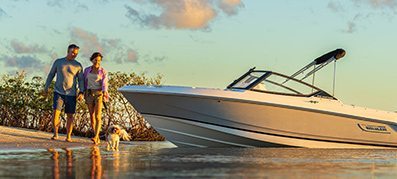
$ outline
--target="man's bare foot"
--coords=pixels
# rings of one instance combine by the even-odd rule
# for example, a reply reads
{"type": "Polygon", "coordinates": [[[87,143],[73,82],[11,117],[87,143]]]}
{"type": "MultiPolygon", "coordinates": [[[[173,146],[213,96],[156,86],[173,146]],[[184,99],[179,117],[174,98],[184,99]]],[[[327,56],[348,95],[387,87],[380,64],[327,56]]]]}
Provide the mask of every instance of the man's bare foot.
{"type": "Polygon", "coordinates": [[[66,138],[65,141],[69,142],[73,142],[72,141],[70,138],[66,138]]]}
{"type": "Polygon", "coordinates": [[[54,136],[50,139],[55,140],[59,139],[58,138],[58,136],[54,136]]]}

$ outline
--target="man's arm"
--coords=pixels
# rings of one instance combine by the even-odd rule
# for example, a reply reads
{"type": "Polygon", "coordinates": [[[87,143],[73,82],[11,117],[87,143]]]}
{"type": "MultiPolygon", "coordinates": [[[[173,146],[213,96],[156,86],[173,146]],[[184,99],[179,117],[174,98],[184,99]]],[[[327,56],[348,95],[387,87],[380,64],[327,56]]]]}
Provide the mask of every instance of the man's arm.
{"type": "Polygon", "coordinates": [[[56,65],[57,65],[56,61],[57,62],[56,60],[53,64],[51,69],[47,77],[47,78],[44,89],[44,97],[47,97],[48,93],[48,89],[50,85],[53,80],[53,78],[54,78],[57,71],[56,65]]]}

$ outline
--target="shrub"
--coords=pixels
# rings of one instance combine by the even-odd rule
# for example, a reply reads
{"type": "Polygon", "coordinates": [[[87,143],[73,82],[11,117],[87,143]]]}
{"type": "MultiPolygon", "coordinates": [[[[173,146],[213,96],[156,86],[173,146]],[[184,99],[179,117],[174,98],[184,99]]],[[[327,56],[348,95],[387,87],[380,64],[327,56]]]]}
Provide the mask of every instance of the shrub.
{"type": "MultiPolygon", "coordinates": [[[[52,104],[54,82],[50,85],[48,98],[43,97],[43,91],[45,83],[42,77],[33,77],[31,81],[27,83],[26,76],[26,72],[22,71],[17,71],[12,75],[10,74],[2,75],[0,81],[0,125],[35,129],[47,132],[52,132],[51,119],[53,111],[52,104]]],[[[138,75],[135,73],[116,72],[116,73],[109,72],[109,89],[108,91],[110,98],[102,112],[102,125],[101,136],[106,131],[109,126],[113,124],[117,124],[123,127],[133,136],[133,140],[157,141],[165,139],[153,129],[135,109],[131,105],[117,89],[126,85],[160,85],[162,77],[159,73],[155,78],[147,78],[145,73],[138,75]]],[[[73,131],[73,135],[85,137],[92,137],[93,133],[91,128],[89,115],[87,106],[83,101],[77,103],[76,112],[74,119],[73,131]]],[[[60,133],[66,133],[66,116],[62,111],[60,119],[61,123],[59,130],[60,133]]]]}

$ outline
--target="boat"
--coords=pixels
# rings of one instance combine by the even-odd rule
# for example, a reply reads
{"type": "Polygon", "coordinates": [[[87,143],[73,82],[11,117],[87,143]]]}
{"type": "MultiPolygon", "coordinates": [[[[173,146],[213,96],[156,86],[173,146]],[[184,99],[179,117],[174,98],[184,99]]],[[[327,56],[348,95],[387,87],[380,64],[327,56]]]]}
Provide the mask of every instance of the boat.
{"type": "Polygon", "coordinates": [[[386,111],[344,104],[332,94],[304,81],[308,77],[325,66],[343,57],[346,52],[342,49],[337,49],[319,57],[289,77],[280,73],[252,68],[234,81],[224,89],[218,89],[180,86],[155,85],[141,86],[128,85],[118,89],[140,114],[148,121],[151,126],[169,141],[179,147],[291,147],[314,148],[392,148],[397,147],[397,117],[396,112],[386,111]],[[312,68],[311,72],[305,73],[312,68]],[[299,79],[299,75],[304,77],[299,79]]]}

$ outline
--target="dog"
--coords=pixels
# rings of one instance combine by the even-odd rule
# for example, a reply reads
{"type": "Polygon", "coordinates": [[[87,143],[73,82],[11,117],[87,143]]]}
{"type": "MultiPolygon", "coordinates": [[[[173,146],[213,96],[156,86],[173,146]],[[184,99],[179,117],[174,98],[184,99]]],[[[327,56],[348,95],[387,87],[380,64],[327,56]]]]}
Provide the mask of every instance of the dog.
{"type": "Polygon", "coordinates": [[[131,136],[123,129],[118,125],[111,125],[107,130],[105,136],[107,144],[107,151],[118,151],[118,149],[120,138],[121,138],[124,140],[129,141],[131,140],[131,136]]]}

